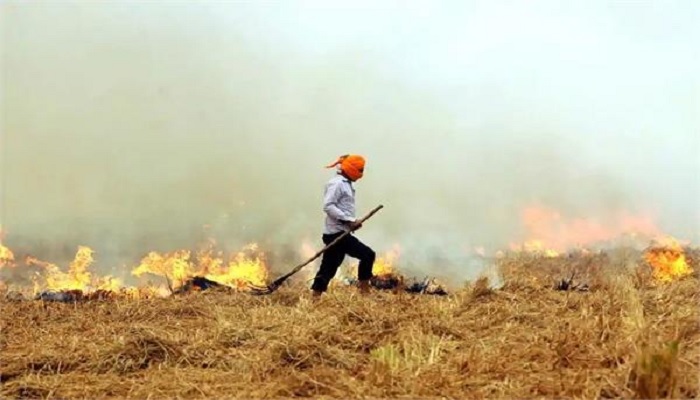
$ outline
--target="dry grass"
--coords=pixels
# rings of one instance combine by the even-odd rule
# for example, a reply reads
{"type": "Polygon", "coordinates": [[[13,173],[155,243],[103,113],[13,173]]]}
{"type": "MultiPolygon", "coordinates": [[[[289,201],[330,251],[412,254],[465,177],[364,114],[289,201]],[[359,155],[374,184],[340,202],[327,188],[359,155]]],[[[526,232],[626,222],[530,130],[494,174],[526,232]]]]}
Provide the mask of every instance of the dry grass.
{"type": "Polygon", "coordinates": [[[2,320],[0,343],[0,395],[5,398],[128,398],[397,397],[511,398],[562,397],[690,398],[699,396],[700,330],[697,307],[700,294],[697,275],[659,287],[626,263],[608,255],[559,259],[529,257],[505,258],[499,263],[505,285],[494,291],[483,278],[448,296],[438,297],[379,292],[362,299],[350,288],[335,288],[317,304],[312,303],[302,287],[287,287],[268,297],[206,292],[164,299],[95,301],[78,304],[0,301],[2,320]],[[590,292],[564,292],[552,290],[553,279],[565,276],[575,267],[590,285],[590,292]]]}

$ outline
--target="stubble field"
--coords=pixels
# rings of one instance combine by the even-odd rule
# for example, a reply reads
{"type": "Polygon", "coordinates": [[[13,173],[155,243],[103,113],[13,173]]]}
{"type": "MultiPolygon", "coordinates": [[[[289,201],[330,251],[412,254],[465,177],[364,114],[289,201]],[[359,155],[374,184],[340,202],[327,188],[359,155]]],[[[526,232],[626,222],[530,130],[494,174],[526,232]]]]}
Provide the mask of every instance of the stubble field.
{"type": "Polygon", "coordinates": [[[697,273],[665,283],[655,281],[637,261],[606,256],[542,257],[521,255],[502,258],[497,265],[502,282],[495,287],[485,279],[465,283],[444,297],[375,290],[369,297],[359,297],[352,287],[334,287],[319,303],[313,303],[303,284],[290,285],[267,297],[213,290],[166,298],[105,300],[70,303],[1,300],[0,374],[3,398],[136,398],[403,397],[504,398],[547,397],[592,398],[596,397],[687,398],[698,397],[700,365],[699,287],[697,273]],[[588,284],[588,291],[556,291],[551,284],[575,271],[579,282],[588,284]]]}

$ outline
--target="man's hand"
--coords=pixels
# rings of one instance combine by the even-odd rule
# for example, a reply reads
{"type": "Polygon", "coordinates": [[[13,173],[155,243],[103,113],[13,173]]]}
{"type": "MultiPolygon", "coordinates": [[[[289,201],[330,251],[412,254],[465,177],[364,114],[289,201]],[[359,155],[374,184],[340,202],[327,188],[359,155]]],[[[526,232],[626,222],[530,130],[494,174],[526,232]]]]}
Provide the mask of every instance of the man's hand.
{"type": "Polygon", "coordinates": [[[358,221],[348,222],[351,231],[354,231],[359,229],[362,227],[362,223],[358,221]]]}

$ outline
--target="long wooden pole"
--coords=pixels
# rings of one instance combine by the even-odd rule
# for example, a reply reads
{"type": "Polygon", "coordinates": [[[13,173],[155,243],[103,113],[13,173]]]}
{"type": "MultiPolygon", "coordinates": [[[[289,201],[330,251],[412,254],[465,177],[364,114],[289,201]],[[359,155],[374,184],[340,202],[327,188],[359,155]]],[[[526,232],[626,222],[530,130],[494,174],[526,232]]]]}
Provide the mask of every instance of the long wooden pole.
{"type": "MultiPolygon", "coordinates": [[[[278,278],[265,288],[253,288],[255,294],[268,294],[273,292],[280,287],[282,283],[319,257],[330,248],[339,242],[353,231],[346,231],[312,256],[311,258],[293,268],[290,272],[278,278]]],[[[362,224],[376,213],[383,208],[383,205],[379,205],[372,210],[365,216],[358,221],[362,224]]]]}

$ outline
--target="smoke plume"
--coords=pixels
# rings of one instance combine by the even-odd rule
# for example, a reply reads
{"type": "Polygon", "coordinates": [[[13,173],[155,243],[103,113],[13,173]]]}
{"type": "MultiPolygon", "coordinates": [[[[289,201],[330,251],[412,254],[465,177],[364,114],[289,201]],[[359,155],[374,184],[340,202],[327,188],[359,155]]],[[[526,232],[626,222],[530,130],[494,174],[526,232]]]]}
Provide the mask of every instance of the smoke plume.
{"type": "MultiPolygon", "coordinates": [[[[538,203],[571,216],[611,221],[620,211],[653,216],[663,231],[696,241],[699,233],[697,70],[692,64],[673,68],[690,45],[666,34],[652,39],[640,35],[652,16],[639,16],[640,24],[609,32],[611,47],[592,50],[597,44],[577,42],[597,25],[585,18],[560,32],[508,36],[480,30],[478,15],[511,15],[501,8],[490,11],[479,6],[465,15],[466,32],[448,32],[449,40],[434,35],[449,9],[433,10],[429,19],[394,15],[393,11],[333,9],[298,2],[296,12],[287,6],[228,3],[73,3],[5,2],[2,6],[2,224],[8,244],[19,254],[31,254],[57,262],[72,258],[78,244],[94,247],[100,268],[123,276],[148,250],[167,251],[191,247],[212,234],[223,248],[231,251],[254,240],[269,253],[275,268],[286,269],[300,260],[299,249],[304,239],[320,247],[322,187],[333,172],[322,167],[343,153],[361,153],[368,159],[365,178],[357,184],[360,215],[380,203],[386,206],[358,235],[379,252],[399,243],[402,263],[412,272],[472,276],[480,266],[468,254],[477,245],[493,250],[524,238],[522,208],[538,203]],[[646,66],[641,54],[669,44],[666,61],[646,66]],[[337,32],[366,20],[370,34],[337,32]],[[571,45],[594,56],[584,60],[560,49],[571,45]],[[629,72],[633,64],[653,74],[644,76],[629,72]],[[319,18],[319,28],[294,37],[319,18]],[[610,53],[621,49],[629,52],[610,59],[610,53]],[[485,36],[480,49],[473,40],[485,36]]],[[[675,22],[685,36],[697,34],[685,19],[675,22]]]]}

